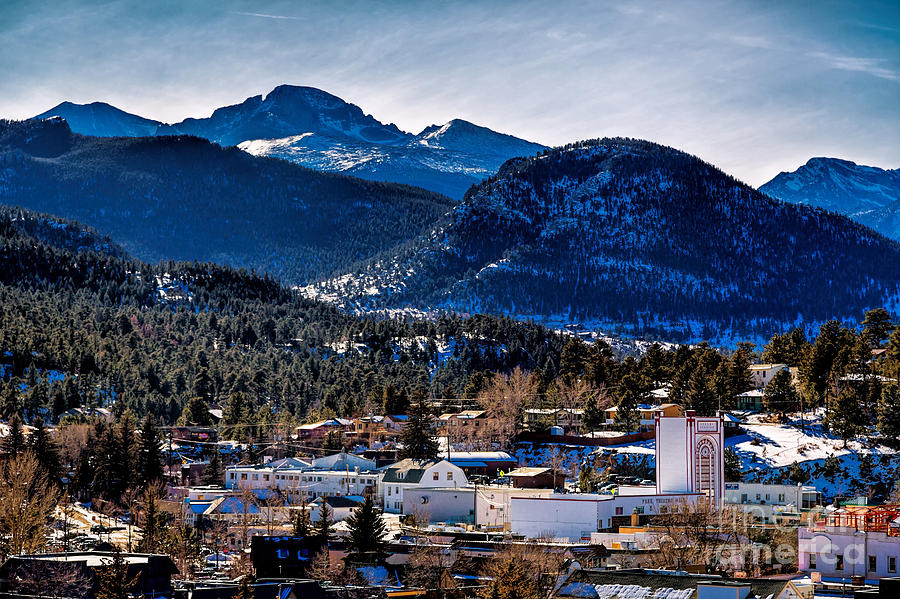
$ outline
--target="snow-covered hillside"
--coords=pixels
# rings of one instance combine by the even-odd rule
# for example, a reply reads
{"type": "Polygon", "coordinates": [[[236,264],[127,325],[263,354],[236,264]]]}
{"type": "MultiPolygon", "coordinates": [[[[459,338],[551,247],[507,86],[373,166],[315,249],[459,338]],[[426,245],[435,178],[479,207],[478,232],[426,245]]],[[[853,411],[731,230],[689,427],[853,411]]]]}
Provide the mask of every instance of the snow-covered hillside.
{"type": "Polygon", "coordinates": [[[409,308],[498,313],[545,322],[616,324],[624,334],[679,341],[746,336],[767,337],[786,326],[859,315],[867,308],[892,304],[898,293],[900,262],[884,260],[883,251],[900,258],[900,248],[867,229],[836,216],[807,208],[776,202],[688,154],[649,142],[617,138],[577,143],[530,158],[514,158],[503,165],[497,175],[480,184],[440,222],[414,241],[380,256],[339,277],[303,287],[305,296],[336,301],[348,309],[367,310],[409,308]]]}
{"type": "Polygon", "coordinates": [[[786,202],[819,207],[846,215],[894,239],[900,239],[900,169],[886,170],[877,167],[861,165],[845,160],[818,157],[813,158],[793,172],[783,172],[761,187],[759,191],[786,202]]]}

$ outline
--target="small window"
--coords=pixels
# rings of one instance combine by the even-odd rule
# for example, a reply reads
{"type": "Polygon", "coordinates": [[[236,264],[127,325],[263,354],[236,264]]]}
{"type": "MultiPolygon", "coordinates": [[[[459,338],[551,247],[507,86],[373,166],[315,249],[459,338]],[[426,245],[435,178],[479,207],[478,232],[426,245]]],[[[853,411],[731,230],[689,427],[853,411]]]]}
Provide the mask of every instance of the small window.
{"type": "Polygon", "coordinates": [[[877,570],[877,557],[873,555],[869,555],[868,558],[868,571],[872,572],[876,572],[877,570]]]}
{"type": "Polygon", "coordinates": [[[388,491],[387,495],[391,497],[392,491],[391,487],[388,487],[387,490],[388,491]]]}
{"type": "Polygon", "coordinates": [[[896,567],[896,557],[888,557],[888,572],[891,573],[896,573],[897,568],[896,567]]]}
{"type": "Polygon", "coordinates": [[[818,566],[816,566],[817,559],[817,555],[816,553],[812,553],[810,554],[809,555],[809,569],[814,569],[818,566]]]}
{"type": "Polygon", "coordinates": [[[757,501],[761,500],[761,494],[756,494],[756,499],[757,501]]]}
{"type": "Polygon", "coordinates": [[[439,481],[439,474],[438,472],[434,472],[433,475],[433,480],[437,481],[438,479],[439,481]]]}
{"type": "Polygon", "coordinates": [[[234,473],[230,473],[230,479],[233,480],[235,479],[235,475],[234,473]]]}
{"type": "Polygon", "coordinates": [[[287,549],[283,548],[279,548],[276,552],[277,558],[280,559],[287,559],[289,556],[289,552],[287,549]]]}
{"type": "Polygon", "coordinates": [[[835,556],[835,570],[843,570],[844,566],[844,556],[841,554],[835,556]]]}
{"type": "Polygon", "coordinates": [[[778,502],[784,502],[785,498],[785,495],[783,494],[779,494],[778,500],[780,501],[778,502]]]}
{"type": "Polygon", "coordinates": [[[257,480],[259,479],[259,475],[255,473],[253,475],[253,480],[257,480]]]}
{"type": "Polygon", "coordinates": [[[269,481],[270,479],[270,475],[266,474],[262,476],[264,481],[269,481]]]}
{"type": "Polygon", "coordinates": [[[623,507],[619,506],[620,507],[616,507],[615,510],[616,515],[623,515],[623,507]]]}
{"type": "Polygon", "coordinates": [[[247,480],[247,474],[245,473],[241,473],[241,480],[247,480]]]}
{"type": "Polygon", "coordinates": [[[451,472],[447,472],[446,479],[449,480],[453,480],[453,473],[451,472]]]}

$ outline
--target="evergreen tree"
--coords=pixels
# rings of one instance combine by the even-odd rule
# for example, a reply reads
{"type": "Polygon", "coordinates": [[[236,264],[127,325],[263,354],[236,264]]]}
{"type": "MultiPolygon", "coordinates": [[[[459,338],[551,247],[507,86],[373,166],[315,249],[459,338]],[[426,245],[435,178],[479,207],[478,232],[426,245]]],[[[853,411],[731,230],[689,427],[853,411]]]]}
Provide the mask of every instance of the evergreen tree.
{"type": "Polygon", "coordinates": [[[368,493],[365,498],[364,503],[355,509],[347,519],[349,530],[348,548],[354,561],[372,563],[383,558],[386,544],[383,538],[387,531],[379,509],[375,505],[373,494],[368,493]]]}
{"type": "Polygon", "coordinates": [[[648,391],[645,379],[635,372],[629,372],[620,380],[615,420],[616,424],[628,432],[637,430],[640,419],[639,405],[643,403],[646,399],[648,391]]]}
{"type": "Polygon", "coordinates": [[[718,399],[709,384],[708,380],[708,376],[705,370],[702,366],[698,366],[691,375],[685,395],[685,408],[694,410],[697,416],[711,416],[716,413],[718,406],[718,399]]]}
{"type": "Polygon", "coordinates": [[[833,401],[824,419],[824,424],[844,441],[845,448],[848,441],[862,432],[867,423],[860,404],[860,394],[854,385],[847,385],[833,401]]]}
{"type": "Polygon", "coordinates": [[[114,546],[112,557],[104,567],[97,569],[97,586],[96,599],[128,599],[131,590],[138,581],[139,575],[132,577],[128,576],[128,564],[124,559],[119,548],[114,546]]]}
{"type": "Polygon", "coordinates": [[[877,429],[881,436],[885,438],[890,443],[895,446],[900,443],[900,387],[896,384],[891,384],[882,388],[881,396],[877,406],[877,429]]]}
{"type": "Polygon", "coordinates": [[[729,447],[724,450],[724,477],[726,482],[740,482],[743,477],[740,458],[734,449],[729,447]]]}
{"type": "Polygon", "coordinates": [[[167,535],[168,521],[167,514],[160,509],[159,501],[156,495],[156,489],[150,487],[145,490],[142,514],[142,537],[138,547],[140,551],[146,553],[158,553],[167,535]]]}
{"type": "Polygon", "coordinates": [[[213,486],[222,486],[224,481],[224,470],[222,464],[220,453],[217,446],[212,449],[208,465],[202,475],[201,480],[202,484],[213,486]]]}
{"type": "Polygon", "coordinates": [[[320,519],[316,522],[314,530],[315,535],[324,546],[327,546],[331,538],[331,530],[330,530],[333,520],[331,509],[324,497],[321,498],[320,519]]]}
{"type": "Polygon", "coordinates": [[[479,598],[484,599],[541,599],[542,595],[536,585],[532,573],[528,571],[528,565],[520,560],[508,559],[495,566],[492,579],[479,592],[479,598]]]}
{"type": "Polygon", "coordinates": [[[879,348],[888,338],[896,327],[892,321],[890,314],[885,308],[877,308],[866,312],[865,317],[862,323],[863,327],[862,336],[870,347],[875,348],[879,348]]]}
{"type": "Polygon", "coordinates": [[[140,442],[137,474],[145,487],[162,478],[163,472],[159,430],[156,425],[156,419],[149,413],[143,420],[140,433],[140,442]]]}
{"type": "Polygon", "coordinates": [[[769,383],[764,389],[763,398],[766,410],[770,413],[780,413],[793,412],[799,410],[799,395],[793,384],[793,378],[789,370],[783,369],[774,375],[769,383]]]}
{"type": "Polygon", "coordinates": [[[62,475],[61,466],[61,459],[58,446],[45,426],[42,418],[39,417],[35,419],[33,424],[34,428],[30,438],[30,447],[36,458],[46,474],[49,481],[55,484],[59,484],[62,475]]]}
{"type": "Polygon", "coordinates": [[[436,436],[435,418],[425,399],[421,398],[411,405],[407,413],[408,419],[401,436],[403,444],[402,457],[423,460],[431,460],[437,457],[439,448],[436,436]]]}
{"type": "Polygon", "coordinates": [[[584,430],[591,431],[595,431],[605,424],[605,412],[601,409],[598,398],[596,394],[592,394],[588,399],[584,408],[583,421],[584,430]]]}
{"type": "Polygon", "coordinates": [[[294,526],[293,535],[300,537],[308,537],[311,532],[311,524],[308,504],[305,499],[302,499],[298,510],[294,519],[294,526]]]}
{"type": "Polygon", "coordinates": [[[194,426],[210,426],[212,423],[212,419],[209,413],[209,407],[205,399],[199,396],[193,396],[185,405],[181,415],[178,421],[179,425],[194,426]]]}
{"type": "Polygon", "coordinates": [[[9,434],[3,440],[2,445],[0,445],[0,451],[10,457],[15,456],[23,452],[26,446],[22,421],[18,414],[14,414],[9,420],[9,434]]]}

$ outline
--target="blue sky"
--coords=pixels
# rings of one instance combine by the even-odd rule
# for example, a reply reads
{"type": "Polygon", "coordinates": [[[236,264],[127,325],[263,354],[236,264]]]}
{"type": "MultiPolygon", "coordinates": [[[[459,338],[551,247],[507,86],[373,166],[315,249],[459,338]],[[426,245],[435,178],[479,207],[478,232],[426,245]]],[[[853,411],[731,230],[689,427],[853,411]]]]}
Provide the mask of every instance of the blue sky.
{"type": "Polygon", "coordinates": [[[649,139],[692,152],[756,186],[783,170],[792,170],[812,156],[834,156],[893,169],[900,166],[900,3],[755,1],[751,2],[593,2],[558,0],[507,2],[247,1],[217,0],[66,2],[0,0],[0,117],[25,119],[64,101],[107,101],[127,111],[169,122],[208,114],[217,106],[236,103],[284,83],[320,87],[358,105],[381,120],[413,132],[458,117],[552,146],[591,137],[622,135],[649,139]]]}

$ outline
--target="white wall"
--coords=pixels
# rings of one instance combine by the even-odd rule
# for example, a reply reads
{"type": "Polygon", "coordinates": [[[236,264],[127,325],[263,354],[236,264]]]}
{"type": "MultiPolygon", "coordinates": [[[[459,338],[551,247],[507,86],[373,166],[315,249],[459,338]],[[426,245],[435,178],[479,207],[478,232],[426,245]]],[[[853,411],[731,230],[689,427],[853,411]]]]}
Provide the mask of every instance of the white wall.
{"type": "Polygon", "coordinates": [[[864,576],[869,580],[876,580],[882,577],[897,576],[899,571],[889,572],[889,558],[893,557],[897,566],[900,567],[900,537],[891,537],[879,532],[865,532],[844,528],[829,528],[821,531],[799,528],[799,569],[803,571],[819,571],[826,577],[848,577],[856,575],[864,576]],[[868,556],[876,557],[876,567],[873,572],[868,569],[868,556]],[[843,569],[836,569],[837,555],[843,556],[843,569]],[[810,554],[816,554],[816,568],[810,568],[810,554]]]}
{"type": "Polygon", "coordinates": [[[461,488],[469,486],[464,470],[451,463],[443,460],[426,470],[419,482],[415,483],[403,482],[389,482],[379,481],[379,494],[382,498],[383,510],[388,513],[404,513],[404,493],[407,488],[461,488]]]}
{"type": "Polygon", "coordinates": [[[473,515],[475,498],[475,490],[471,487],[455,489],[449,488],[410,487],[403,491],[403,514],[418,512],[423,515],[428,514],[430,522],[461,523],[474,523],[473,515]]]}

